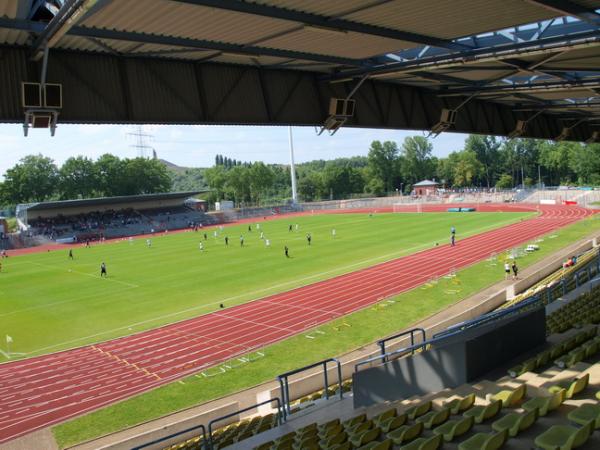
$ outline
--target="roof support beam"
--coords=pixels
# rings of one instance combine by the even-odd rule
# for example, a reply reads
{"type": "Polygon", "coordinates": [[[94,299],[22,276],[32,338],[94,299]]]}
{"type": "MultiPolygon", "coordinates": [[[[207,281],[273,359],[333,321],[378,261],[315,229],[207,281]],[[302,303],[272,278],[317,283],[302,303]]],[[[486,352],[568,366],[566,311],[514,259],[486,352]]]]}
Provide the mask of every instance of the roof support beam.
{"type": "Polygon", "coordinates": [[[267,5],[235,0],[171,0],[171,1],[244,13],[297,22],[307,25],[343,31],[354,32],[409,42],[421,45],[427,45],[454,50],[464,50],[472,47],[443,39],[433,37],[410,32],[350,21],[341,18],[329,17],[267,5]]]}
{"type": "Polygon", "coordinates": [[[522,92],[525,93],[529,92],[534,93],[537,91],[542,93],[552,91],[557,91],[579,89],[596,88],[600,87],[600,77],[596,77],[583,80],[579,80],[560,82],[533,83],[523,84],[488,86],[484,86],[472,88],[461,88],[449,89],[439,92],[438,96],[442,97],[446,96],[463,95],[467,95],[474,92],[478,92],[483,95],[490,93],[494,94],[503,92],[510,93],[522,92]]]}
{"type": "Polygon", "coordinates": [[[600,27],[600,15],[595,12],[568,0],[525,0],[529,3],[539,6],[557,13],[563,15],[575,17],[581,20],[600,27]]]}
{"type": "Polygon", "coordinates": [[[33,45],[33,59],[38,60],[42,57],[44,49],[53,47],[59,40],[63,36],[78,22],[88,10],[96,4],[97,0],[67,0],[41,33],[36,39],[33,45]]]}

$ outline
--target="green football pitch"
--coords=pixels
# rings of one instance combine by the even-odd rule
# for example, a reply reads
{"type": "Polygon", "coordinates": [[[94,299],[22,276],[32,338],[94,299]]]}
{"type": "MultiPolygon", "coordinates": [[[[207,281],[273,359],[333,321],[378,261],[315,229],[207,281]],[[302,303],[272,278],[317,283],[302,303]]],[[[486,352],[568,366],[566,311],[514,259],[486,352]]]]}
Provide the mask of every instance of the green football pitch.
{"type": "Polygon", "coordinates": [[[458,239],[512,223],[532,213],[452,213],[357,214],[306,215],[259,222],[260,231],[255,223],[204,229],[198,232],[187,232],[153,236],[149,247],[144,238],[109,242],[89,247],[74,247],[74,260],[68,259],[68,249],[14,257],[4,260],[0,277],[0,331],[14,338],[9,351],[30,356],[51,352],[121,336],[214,311],[221,303],[231,306],[335,276],[418,251],[448,241],[450,226],[456,226],[458,239]],[[106,262],[108,278],[100,278],[100,265],[106,262]],[[270,242],[269,248],[260,237],[261,230],[270,242]],[[312,235],[312,246],[307,245],[306,233],[312,235]],[[291,258],[284,257],[284,246],[288,246],[291,258]],[[244,236],[244,247],[240,246],[240,236],[244,236]],[[225,236],[229,237],[229,246],[225,246],[225,236]],[[293,231],[288,230],[289,224],[294,224],[293,231]]]}

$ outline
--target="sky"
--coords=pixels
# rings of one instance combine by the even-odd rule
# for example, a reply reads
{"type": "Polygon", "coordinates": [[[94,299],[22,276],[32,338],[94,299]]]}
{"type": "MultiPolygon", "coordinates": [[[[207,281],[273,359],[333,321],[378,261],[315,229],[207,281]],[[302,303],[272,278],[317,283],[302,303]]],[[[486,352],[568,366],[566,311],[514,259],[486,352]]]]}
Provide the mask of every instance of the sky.
{"type": "MultiPolygon", "coordinates": [[[[147,143],[157,151],[158,157],[180,166],[191,167],[208,167],[213,165],[216,153],[243,161],[262,161],[268,163],[289,163],[288,127],[264,126],[202,126],[148,125],[143,127],[143,132],[153,136],[147,143]]],[[[24,137],[21,125],[0,124],[0,174],[4,174],[7,169],[13,166],[24,156],[39,153],[52,158],[60,165],[69,157],[83,155],[94,159],[105,153],[111,153],[122,158],[139,156],[139,152],[134,146],[136,139],[130,134],[137,130],[132,126],[110,125],[60,125],[52,138],[46,129],[29,130],[29,137],[24,137]]],[[[400,146],[405,137],[413,135],[424,135],[425,132],[342,128],[333,137],[324,133],[318,137],[313,127],[293,127],[295,162],[354,156],[367,155],[370,144],[373,140],[393,140],[400,146]]],[[[455,133],[445,133],[432,140],[435,156],[445,156],[453,151],[462,149],[466,135],[455,133]]]]}

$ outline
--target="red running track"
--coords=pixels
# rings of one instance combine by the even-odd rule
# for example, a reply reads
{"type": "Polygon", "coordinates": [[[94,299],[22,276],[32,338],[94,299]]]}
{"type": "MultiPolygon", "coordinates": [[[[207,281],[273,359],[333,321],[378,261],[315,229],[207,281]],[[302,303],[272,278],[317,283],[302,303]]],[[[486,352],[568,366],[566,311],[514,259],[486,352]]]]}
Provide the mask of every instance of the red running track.
{"type": "MultiPolygon", "coordinates": [[[[540,206],[540,216],[458,241],[455,247],[444,245],[269,297],[156,329],[98,344],[0,365],[0,443],[18,436],[134,395],[214,365],[225,360],[283,339],[417,286],[434,277],[438,277],[476,262],[579,220],[593,212],[576,206],[540,206]]],[[[537,207],[518,205],[478,205],[479,211],[529,211],[537,207]]],[[[446,210],[449,205],[424,206],[424,211],[446,210]]]]}

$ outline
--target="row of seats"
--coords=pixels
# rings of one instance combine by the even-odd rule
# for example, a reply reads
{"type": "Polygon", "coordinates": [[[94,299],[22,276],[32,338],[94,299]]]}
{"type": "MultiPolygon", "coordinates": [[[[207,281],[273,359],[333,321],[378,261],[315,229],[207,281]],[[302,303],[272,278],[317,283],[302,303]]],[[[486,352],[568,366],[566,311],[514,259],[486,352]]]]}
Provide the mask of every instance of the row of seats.
{"type": "Polygon", "coordinates": [[[582,324],[591,323],[595,324],[600,323],[600,286],[597,286],[589,292],[584,294],[547,316],[547,332],[550,334],[561,333],[571,328],[582,324]]]}
{"type": "MultiPolygon", "coordinates": [[[[348,450],[352,449],[367,450],[387,450],[395,446],[401,450],[436,450],[446,443],[455,442],[475,426],[493,420],[490,432],[478,432],[458,444],[459,450],[487,450],[500,448],[508,439],[516,437],[522,432],[530,428],[538,419],[557,409],[567,397],[567,388],[556,386],[555,394],[549,397],[534,397],[526,401],[527,385],[522,384],[513,389],[506,389],[487,396],[487,404],[475,405],[476,395],[472,393],[443,403],[438,409],[434,409],[432,400],[427,400],[405,409],[393,407],[370,418],[364,413],[344,421],[337,419],[321,424],[314,423],[258,446],[254,450],[348,450]],[[514,411],[520,404],[524,412],[514,411]],[[504,409],[511,411],[502,415],[504,409]]],[[[569,420],[583,426],[579,429],[569,425],[552,427],[534,438],[537,446],[546,449],[555,448],[569,442],[586,442],[594,428],[600,427],[600,405],[584,405],[569,413],[569,420]]]]}
{"type": "Polygon", "coordinates": [[[582,331],[581,331],[560,343],[553,346],[548,349],[538,353],[532,357],[515,366],[508,369],[508,373],[511,377],[515,378],[526,372],[532,372],[547,365],[551,362],[558,361],[562,362],[563,368],[568,362],[570,366],[579,361],[572,361],[568,355],[573,351],[581,347],[585,344],[596,342],[596,350],[599,350],[600,338],[597,334],[597,327],[594,326],[582,331]]]}

